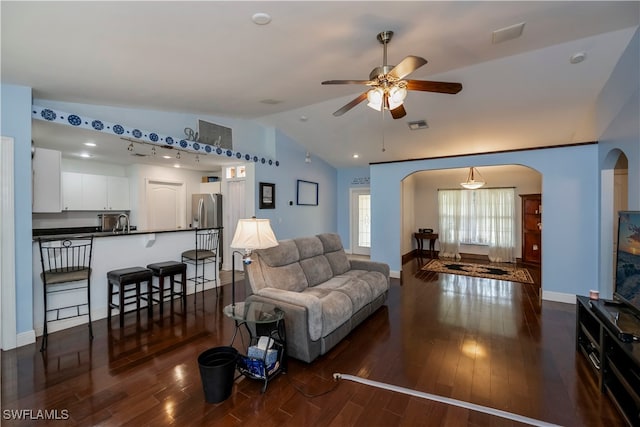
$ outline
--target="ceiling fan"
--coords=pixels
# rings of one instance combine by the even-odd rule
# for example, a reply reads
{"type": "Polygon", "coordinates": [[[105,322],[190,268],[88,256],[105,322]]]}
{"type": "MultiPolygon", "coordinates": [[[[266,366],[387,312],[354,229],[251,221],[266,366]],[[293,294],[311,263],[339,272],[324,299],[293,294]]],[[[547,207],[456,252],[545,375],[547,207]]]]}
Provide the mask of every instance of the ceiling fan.
{"type": "Polygon", "coordinates": [[[416,56],[407,56],[396,66],[387,65],[387,46],[393,35],[393,31],[385,31],[377,34],[377,39],[383,46],[383,65],[375,68],[371,72],[368,80],[333,80],[323,81],[322,85],[337,84],[362,84],[372,87],[332,114],[337,117],[342,115],[366,99],[369,101],[368,106],[379,111],[387,108],[395,120],[404,117],[406,113],[403,103],[408,90],[455,94],[462,90],[462,85],[458,83],[441,82],[417,80],[403,80],[406,76],[427,63],[426,59],[416,56]]]}

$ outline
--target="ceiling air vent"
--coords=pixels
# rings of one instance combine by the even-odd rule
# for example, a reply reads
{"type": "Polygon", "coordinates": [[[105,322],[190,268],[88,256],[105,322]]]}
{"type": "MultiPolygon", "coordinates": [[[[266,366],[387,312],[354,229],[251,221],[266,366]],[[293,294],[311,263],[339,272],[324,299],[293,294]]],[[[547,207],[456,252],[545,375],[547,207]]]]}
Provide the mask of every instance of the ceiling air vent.
{"type": "Polygon", "coordinates": [[[408,126],[410,130],[414,130],[427,129],[428,127],[426,120],[419,120],[417,121],[413,121],[407,122],[408,126]]]}
{"type": "Polygon", "coordinates": [[[525,22],[520,23],[500,29],[496,30],[492,33],[492,43],[495,44],[520,37],[522,34],[525,22]]]}

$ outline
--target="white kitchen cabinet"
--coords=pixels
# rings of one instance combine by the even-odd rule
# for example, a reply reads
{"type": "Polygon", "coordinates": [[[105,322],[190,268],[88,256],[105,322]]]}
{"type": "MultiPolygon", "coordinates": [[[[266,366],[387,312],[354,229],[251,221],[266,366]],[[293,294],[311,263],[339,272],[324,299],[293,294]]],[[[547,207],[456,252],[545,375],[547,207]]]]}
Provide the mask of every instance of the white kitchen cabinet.
{"type": "Polygon", "coordinates": [[[108,210],[107,189],[107,176],[102,175],[82,174],[82,209],[94,211],[98,210],[108,210]]]}
{"type": "Polygon", "coordinates": [[[61,151],[40,148],[36,148],[34,154],[32,162],[33,180],[33,189],[32,212],[37,213],[50,213],[62,211],[62,195],[61,172],[61,151]]]}
{"type": "Polygon", "coordinates": [[[129,181],[127,177],[115,177],[109,176],[107,179],[107,193],[108,209],[121,211],[124,210],[130,210],[129,191],[129,181]]]}
{"type": "Polygon", "coordinates": [[[200,193],[221,193],[221,184],[218,180],[218,182],[213,182],[201,183],[200,186],[200,193]]]}
{"type": "Polygon", "coordinates": [[[63,208],[65,211],[72,210],[82,210],[82,173],[62,172],[62,190],[63,208]]]}
{"type": "Polygon", "coordinates": [[[130,209],[129,196],[129,185],[127,177],[117,177],[101,175],[86,174],[70,172],[62,172],[62,178],[63,210],[101,211],[115,210],[122,211],[130,209]]]}

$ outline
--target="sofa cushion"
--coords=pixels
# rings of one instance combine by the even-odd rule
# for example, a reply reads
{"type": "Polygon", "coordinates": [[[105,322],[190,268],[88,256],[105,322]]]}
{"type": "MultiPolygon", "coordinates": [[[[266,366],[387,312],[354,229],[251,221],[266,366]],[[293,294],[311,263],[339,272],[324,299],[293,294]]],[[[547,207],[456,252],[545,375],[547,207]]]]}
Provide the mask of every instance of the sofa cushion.
{"type": "Polygon", "coordinates": [[[271,267],[265,263],[262,268],[265,286],[283,290],[299,292],[307,288],[308,284],[306,276],[300,264],[296,262],[291,264],[277,267],[271,267]]]}
{"type": "Polygon", "coordinates": [[[365,281],[358,278],[348,278],[345,276],[340,276],[317,286],[315,288],[328,289],[332,289],[337,292],[341,292],[349,297],[351,301],[354,314],[372,301],[372,289],[365,281]]]}
{"type": "Polygon", "coordinates": [[[286,265],[299,261],[300,257],[297,246],[293,240],[284,240],[278,242],[278,245],[270,248],[256,250],[256,252],[268,266],[274,267],[286,265]]]}
{"type": "Polygon", "coordinates": [[[310,287],[325,282],[333,277],[333,273],[329,263],[324,255],[320,255],[310,258],[301,260],[299,263],[306,277],[307,282],[310,287]]]}
{"type": "Polygon", "coordinates": [[[346,272],[351,268],[351,264],[344,251],[339,235],[332,233],[326,233],[317,235],[318,238],[322,243],[324,249],[324,253],[331,267],[334,276],[342,274],[346,272]]]}
{"type": "Polygon", "coordinates": [[[298,262],[300,258],[297,246],[293,240],[279,241],[279,245],[271,248],[255,251],[262,263],[262,270],[264,281],[264,286],[279,289],[299,292],[309,286],[304,271],[298,262]]]}
{"type": "Polygon", "coordinates": [[[324,254],[324,249],[321,240],[317,237],[304,237],[293,239],[297,247],[301,260],[324,254]]]}

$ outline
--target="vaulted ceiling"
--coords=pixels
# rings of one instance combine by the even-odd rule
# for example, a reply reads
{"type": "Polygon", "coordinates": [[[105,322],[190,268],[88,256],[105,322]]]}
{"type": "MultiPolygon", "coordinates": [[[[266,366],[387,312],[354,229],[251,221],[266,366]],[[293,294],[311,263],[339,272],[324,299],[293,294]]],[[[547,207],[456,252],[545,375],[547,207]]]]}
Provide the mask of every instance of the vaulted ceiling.
{"type": "MultiPolygon", "coordinates": [[[[34,98],[73,102],[250,119],[276,127],[312,153],[337,167],[364,165],[372,162],[473,153],[589,141],[599,138],[590,121],[597,97],[640,22],[640,2],[479,2],[408,2],[384,1],[324,2],[11,2],[1,2],[2,82],[32,87],[34,98]],[[410,91],[405,101],[407,116],[397,120],[368,108],[365,101],[339,118],[331,114],[364,91],[366,85],[322,86],[321,81],[335,79],[368,79],[370,70],[382,64],[382,47],[375,36],[386,29],[396,32],[388,48],[388,64],[395,64],[409,54],[424,57],[429,63],[410,75],[412,79],[461,82],[464,90],[455,95],[410,91]],[[525,22],[522,36],[496,44],[492,43],[492,31],[525,22]],[[271,23],[258,26],[251,18],[257,12],[270,14],[271,23]],[[428,129],[410,130],[408,121],[427,120],[428,129]],[[585,61],[573,65],[569,58],[576,53],[585,54],[585,61]]],[[[54,145],[52,132],[33,130],[41,145],[54,145]]]]}

